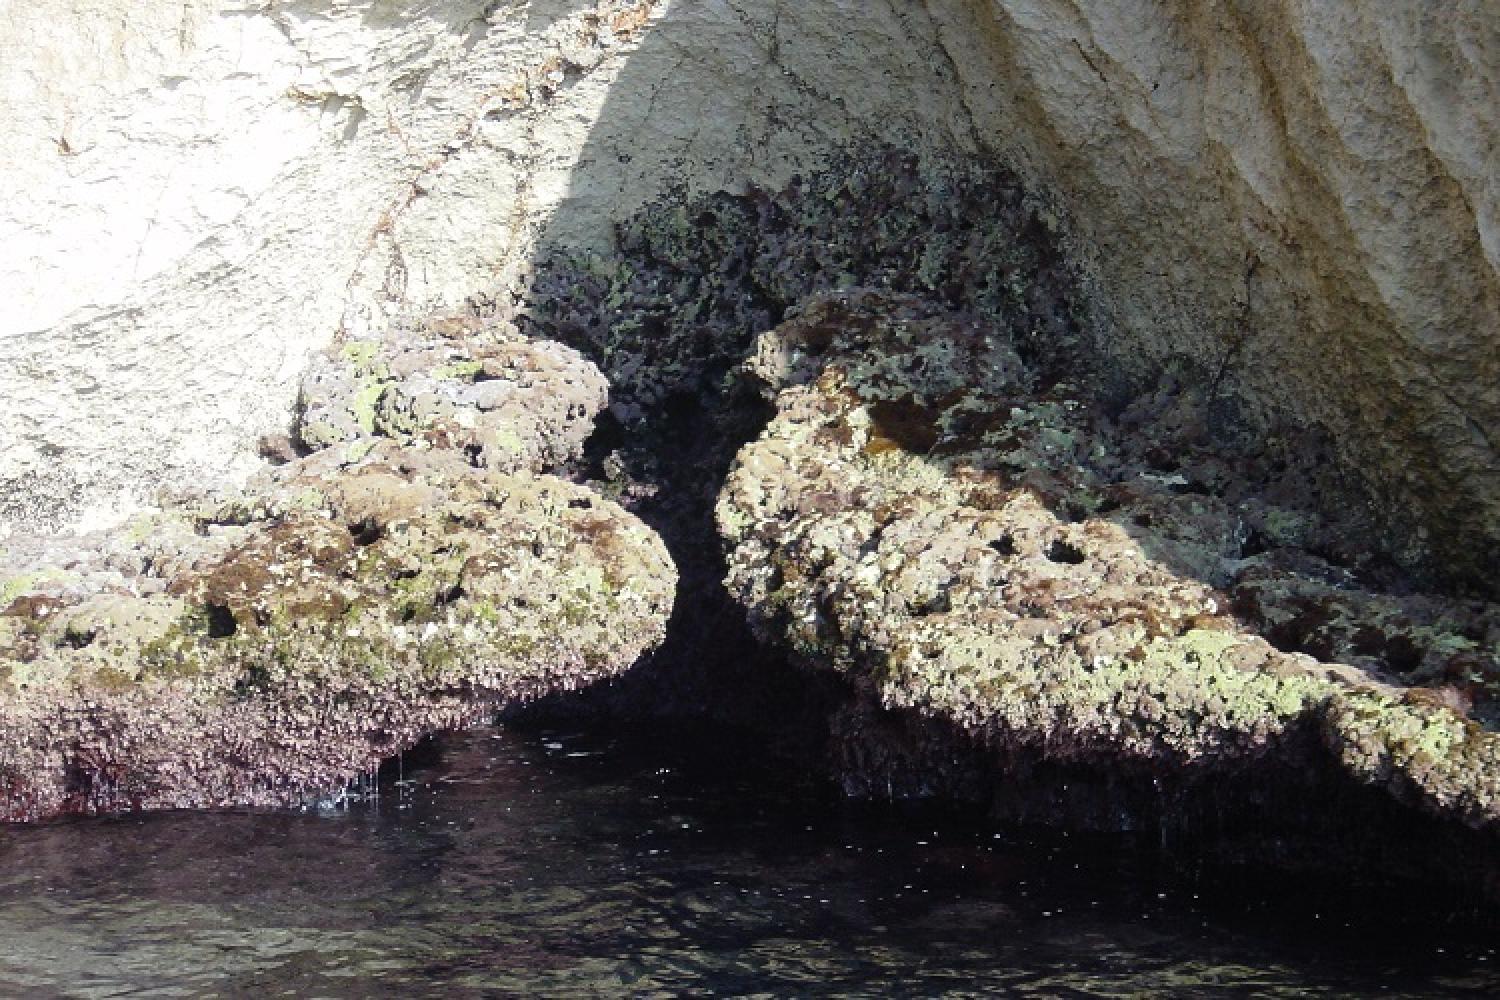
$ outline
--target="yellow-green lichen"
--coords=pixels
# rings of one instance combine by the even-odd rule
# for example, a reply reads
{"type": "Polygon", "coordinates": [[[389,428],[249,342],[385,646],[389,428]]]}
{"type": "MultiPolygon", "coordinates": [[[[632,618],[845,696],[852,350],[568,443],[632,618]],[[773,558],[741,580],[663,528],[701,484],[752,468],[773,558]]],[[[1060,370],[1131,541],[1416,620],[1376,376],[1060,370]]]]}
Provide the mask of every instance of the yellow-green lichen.
{"type": "Polygon", "coordinates": [[[357,370],[368,370],[376,361],[380,354],[381,346],[379,342],[371,341],[354,340],[345,343],[340,352],[342,358],[357,370]]]}
{"type": "Polygon", "coordinates": [[[49,584],[63,582],[68,579],[68,574],[64,571],[51,568],[0,579],[0,611],[4,611],[18,598],[41,588],[49,584]]]}
{"type": "Polygon", "coordinates": [[[377,406],[389,387],[388,383],[381,381],[369,381],[358,389],[351,402],[351,410],[359,427],[366,435],[375,435],[377,426],[377,406]]]}
{"type": "Polygon", "coordinates": [[[474,381],[484,370],[484,363],[479,360],[460,360],[435,368],[432,373],[434,377],[442,379],[450,379],[464,381],[474,381]]]}

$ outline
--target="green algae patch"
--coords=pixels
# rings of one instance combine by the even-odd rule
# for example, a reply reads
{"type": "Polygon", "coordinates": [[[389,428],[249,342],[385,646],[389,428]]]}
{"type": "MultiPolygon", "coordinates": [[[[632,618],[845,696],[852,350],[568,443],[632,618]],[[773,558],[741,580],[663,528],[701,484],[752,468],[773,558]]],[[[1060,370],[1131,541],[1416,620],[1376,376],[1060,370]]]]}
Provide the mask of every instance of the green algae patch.
{"type": "Polygon", "coordinates": [[[384,381],[371,381],[359,389],[354,395],[352,402],[352,408],[357,425],[366,435],[375,435],[377,426],[377,406],[389,387],[384,381]]]}
{"type": "Polygon", "coordinates": [[[381,346],[379,342],[373,341],[353,340],[345,343],[340,350],[340,354],[344,361],[359,371],[369,371],[374,365],[381,352],[381,346]]]}
{"type": "Polygon", "coordinates": [[[69,575],[63,570],[47,569],[38,571],[0,578],[0,613],[9,608],[20,598],[40,589],[49,584],[65,582],[69,575]]]}

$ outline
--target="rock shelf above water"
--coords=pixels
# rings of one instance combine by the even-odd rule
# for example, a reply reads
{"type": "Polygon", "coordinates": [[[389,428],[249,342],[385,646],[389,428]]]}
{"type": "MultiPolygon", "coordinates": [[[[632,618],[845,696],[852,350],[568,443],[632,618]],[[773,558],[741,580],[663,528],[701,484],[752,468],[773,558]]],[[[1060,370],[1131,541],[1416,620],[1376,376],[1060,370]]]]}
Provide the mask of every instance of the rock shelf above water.
{"type": "Polygon", "coordinates": [[[293,440],[313,452],[267,471],[248,493],[204,506],[153,511],[107,537],[18,539],[0,583],[0,819],[156,808],[295,803],[334,788],[433,731],[470,721],[502,705],[580,686],[623,671],[663,638],[676,580],[675,569],[656,535],[615,504],[540,470],[564,460],[580,445],[606,394],[597,369],[569,350],[468,329],[443,333],[428,325],[378,342],[342,345],[314,368],[293,440]]]}
{"type": "Polygon", "coordinates": [[[1429,816],[1492,836],[1500,829],[1500,607],[1371,590],[1354,556],[1330,552],[1317,514],[1277,504],[1275,478],[1202,447],[1201,395],[1168,385],[1109,415],[1064,381],[1041,385],[992,323],[907,296],[856,290],[818,296],[759,341],[743,372],[775,400],[776,415],[760,438],[743,448],[718,504],[716,521],[730,549],[728,583],[763,638],[784,645],[804,662],[835,668],[889,708],[912,710],[966,735],[1001,761],[1018,748],[1044,760],[1172,779],[1273,767],[1334,768],[1361,785],[1376,786],[1429,816]]]}

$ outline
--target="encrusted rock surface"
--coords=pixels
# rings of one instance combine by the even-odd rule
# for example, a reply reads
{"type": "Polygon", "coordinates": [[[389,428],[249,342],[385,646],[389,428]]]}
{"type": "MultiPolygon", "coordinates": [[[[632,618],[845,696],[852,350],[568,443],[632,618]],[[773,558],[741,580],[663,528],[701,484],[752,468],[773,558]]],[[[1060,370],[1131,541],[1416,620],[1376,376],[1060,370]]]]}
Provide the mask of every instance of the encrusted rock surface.
{"type": "MultiPolygon", "coordinates": [[[[1496,119],[1500,21],[1494,5],[1237,0],[1110,5],[1064,0],[881,0],[755,5],[734,0],[148,1],[41,0],[0,10],[0,108],[12,124],[0,267],[0,607],[36,740],[5,732],[37,765],[51,809],[147,802],[153,736],[120,769],[81,725],[150,687],[210,719],[232,668],[213,651],[276,632],[280,596],[239,589],[226,560],[278,561],[298,537],[318,546],[307,603],[396,601],[360,568],[386,554],[447,566],[422,513],[388,530],[346,491],[479,511],[473,544],[506,547],[527,523],[577,534],[601,511],[642,561],[649,646],[669,587],[656,543],[618,509],[533,473],[576,452],[606,391],[600,377],[555,349],[469,329],[395,324],[407,315],[499,316],[591,352],[615,392],[592,470],[606,492],[677,535],[688,592],[705,596],[720,570],[705,518],[734,444],[755,433],[769,403],[733,372],[753,339],[809,294],[862,284],[918,295],[962,316],[897,299],[854,309],[907,317],[943,344],[979,328],[996,334],[961,378],[897,366],[925,358],[897,335],[840,349],[869,399],[819,399],[815,383],[786,389],[784,413],[725,495],[736,586],[763,630],[876,685],[881,696],[983,736],[1090,761],[1249,765],[1294,727],[1353,773],[1441,816],[1493,825],[1493,608],[1414,593],[1414,582],[1494,598],[1500,549],[1496,119]],[[162,680],[132,665],[105,699],[94,657],[176,626],[212,680],[162,680]],[[26,534],[83,523],[119,526],[79,543],[26,534]],[[238,499],[221,495],[259,471],[256,447],[284,464],[238,499]],[[164,491],[181,499],[127,526],[123,516],[164,491]],[[847,550],[900,545],[895,569],[847,550]]],[[[288,796],[257,763],[204,776],[199,802],[288,796]]],[[[394,741],[344,734],[287,785],[321,781],[394,741]]],[[[566,558],[543,545],[536,582],[607,557],[587,545],[566,558]]],[[[777,385],[805,364],[768,341],[758,367],[777,385]]],[[[689,666],[724,620],[687,614],[689,666]]],[[[428,690],[405,710],[437,714],[478,703],[428,690]]],[[[336,645],[339,626],[310,615],[309,634],[336,645]]],[[[462,587],[425,631],[468,606],[462,587]]]]}
{"type": "Polygon", "coordinates": [[[1020,360],[1003,326],[910,297],[854,289],[813,298],[795,316],[760,338],[744,372],[775,399],[776,415],[760,439],[742,449],[716,509],[720,531],[730,547],[728,582],[759,633],[814,665],[831,665],[888,707],[908,709],[950,725],[1000,756],[1021,748],[1050,761],[1171,776],[1236,771],[1294,753],[1296,766],[1336,768],[1425,812],[1494,835],[1500,821],[1500,606],[1372,592],[1369,581],[1380,574],[1329,549],[1317,513],[1277,504],[1277,470],[1228,461],[1204,446],[1193,393],[1163,389],[1112,414],[1081,401],[1076,384],[1039,378],[1020,360]]]}
{"type": "Polygon", "coordinates": [[[567,348],[440,322],[402,329],[386,340],[344,345],[310,374],[294,445],[321,449],[266,471],[248,493],[198,506],[142,514],[120,531],[85,538],[13,538],[0,579],[0,819],[32,819],[61,813],[297,802],[335,787],[434,730],[476,719],[497,706],[583,685],[623,671],[663,638],[677,576],[657,536],[617,505],[541,471],[573,455],[606,395],[599,372],[567,348]]]}
{"type": "Polygon", "coordinates": [[[380,438],[462,452],[474,466],[498,470],[553,469],[577,456],[609,398],[609,387],[600,370],[563,345],[533,341],[465,317],[451,317],[398,326],[385,340],[346,341],[314,358],[299,392],[294,447],[339,449],[344,457],[356,458],[380,438]]]}

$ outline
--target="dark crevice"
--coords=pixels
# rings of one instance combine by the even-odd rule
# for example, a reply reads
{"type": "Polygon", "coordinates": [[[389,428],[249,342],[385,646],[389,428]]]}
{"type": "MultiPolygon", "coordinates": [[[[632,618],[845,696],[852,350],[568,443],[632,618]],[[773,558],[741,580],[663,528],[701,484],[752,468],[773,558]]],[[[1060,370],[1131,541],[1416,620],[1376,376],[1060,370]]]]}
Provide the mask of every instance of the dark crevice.
{"type": "Polygon", "coordinates": [[[348,525],[348,530],[354,544],[359,547],[366,547],[374,544],[384,538],[384,527],[373,518],[368,517],[348,525]]]}
{"type": "MultiPolygon", "coordinates": [[[[997,163],[918,157],[905,150],[881,148],[835,160],[816,174],[795,176],[780,191],[753,187],[743,194],[713,193],[684,201],[667,198],[618,224],[613,254],[583,258],[542,249],[535,279],[516,318],[526,334],[573,345],[599,364],[612,384],[612,407],[599,421],[575,474],[635,512],[664,538],[680,573],[677,601],[664,647],[619,681],[580,695],[547,700],[537,711],[592,711],[617,718],[685,716],[774,731],[794,744],[824,746],[829,717],[848,692],[758,643],[721,584],[727,568],[713,521],[714,504],[740,447],[757,436],[775,413],[764,387],[738,372],[759,334],[774,327],[810,295],[843,286],[867,286],[937,298],[978,313],[1018,344],[1048,376],[1080,372],[1082,322],[1063,255],[1014,176],[997,163]],[[1046,286],[1046,294],[1030,296],[1017,274],[1046,286]]],[[[913,399],[908,406],[875,414],[892,446],[924,452],[939,444],[935,413],[913,399]]]]}
{"type": "Polygon", "coordinates": [[[222,604],[210,603],[203,608],[209,638],[217,639],[228,638],[235,635],[238,628],[236,620],[228,606],[222,604]]]}
{"type": "Polygon", "coordinates": [[[1087,557],[1082,551],[1074,546],[1062,540],[1054,540],[1049,546],[1045,553],[1047,559],[1054,563],[1070,565],[1077,565],[1083,563],[1087,557]]]}
{"type": "Polygon", "coordinates": [[[84,649],[93,643],[98,631],[91,629],[80,629],[70,625],[65,631],[62,640],[62,645],[73,650],[84,649]]]}

